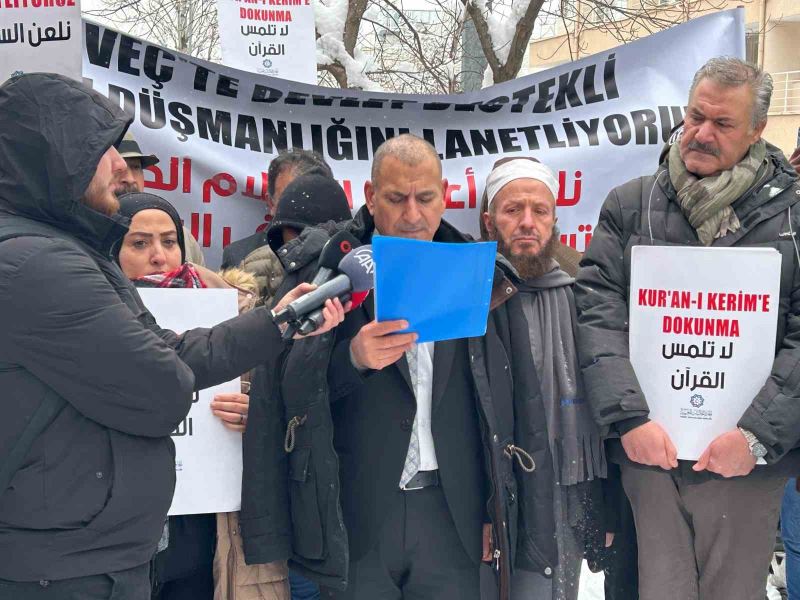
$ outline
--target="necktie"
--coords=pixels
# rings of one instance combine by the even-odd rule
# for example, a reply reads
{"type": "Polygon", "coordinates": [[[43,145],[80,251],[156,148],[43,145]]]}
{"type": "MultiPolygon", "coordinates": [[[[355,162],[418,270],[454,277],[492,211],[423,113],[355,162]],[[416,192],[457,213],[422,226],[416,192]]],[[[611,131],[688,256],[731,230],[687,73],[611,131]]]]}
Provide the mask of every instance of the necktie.
{"type": "MultiPolygon", "coordinates": [[[[403,489],[416,474],[419,470],[420,464],[420,452],[418,428],[416,419],[415,417],[411,435],[407,455],[399,485],[403,489]]],[[[418,365],[417,356],[418,348],[416,344],[406,353],[410,376],[415,395],[418,383],[418,365]]]]}

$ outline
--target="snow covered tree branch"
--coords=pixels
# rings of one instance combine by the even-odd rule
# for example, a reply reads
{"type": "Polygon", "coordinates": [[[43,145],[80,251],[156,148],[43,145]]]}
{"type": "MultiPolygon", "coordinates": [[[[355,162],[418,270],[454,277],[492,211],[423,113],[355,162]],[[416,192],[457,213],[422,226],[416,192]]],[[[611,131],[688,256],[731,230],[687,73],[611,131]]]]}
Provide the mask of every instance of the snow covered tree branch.
{"type": "MultiPolygon", "coordinates": [[[[566,45],[570,59],[578,59],[591,51],[588,41],[597,31],[619,43],[626,43],[686,21],[705,12],[725,8],[727,0],[607,0],[312,0],[316,22],[316,61],[321,83],[335,87],[410,93],[456,93],[463,90],[465,78],[474,79],[487,64],[485,83],[497,83],[517,78],[530,47],[533,51],[530,66],[547,61],[566,45]],[[532,45],[530,40],[549,39],[555,43],[532,45]]],[[[220,60],[216,0],[97,0],[103,7],[86,13],[128,27],[124,29],[138,36],[194,56],[214,61],[220,60]]],[[[755,0],[739,0],[746,5],[755,0]]]]}
{"type": "Polygon", "coordinates": [[[515,0],[506,5],[488,0],[462,0],[474,24],[495,83],[507,81],[516,77],[522,65],[522,61],[533,31],[535,21],[545,0],[515,0]]]}
{"type": "Polygon", "coordinates": [[[359,38],[359,30],[368,5],[368,0],[315,0],[314,5],[317,34],[317,58],[318,70],[331,74],[340,88],[355,87],[365,89],[374,89],[374,84],[365,75],[367,59],[357,51],[356,44],[359,38]]]}

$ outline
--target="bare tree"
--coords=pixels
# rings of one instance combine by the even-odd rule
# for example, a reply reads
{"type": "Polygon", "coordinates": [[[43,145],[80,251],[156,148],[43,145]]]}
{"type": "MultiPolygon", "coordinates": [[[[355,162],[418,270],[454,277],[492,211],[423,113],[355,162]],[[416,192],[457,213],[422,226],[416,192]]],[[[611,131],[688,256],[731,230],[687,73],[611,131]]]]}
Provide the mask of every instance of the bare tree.
{"type": "MultiPolygon", "coordinates": [[[[728,0],[549,0],[541,7],[538,22],[549,24],[552,33],[562,36],[562,43],[552,51],[557,53],[563,45],[567,45],[570,59],[575,60],[587,54],[588,46],[584,36],[588,31],[598,31],[610,36],[617,42],[624,44],[690,20],[707,12],[727,8],[728,0]]],[[[754,0],[741,0],[742,4],[748,4],[754,0]]],[[[542,56],[545,60],[551,56],[542,56]]]]}
{"type": "Polygon", "coordinates": [[[87,11],[88,15],[98,17],[126,27],[130,33],[187,54],[208,60],[219,61],[220,57],[218,24],[216,4],[215,0],[102,0],[102,6],[98,9],[87,11]]]}
{"type": "MultiPolygon", "coordinates": [[[[565,43],[568,47],[570,58],[576,59],[585,54],[588,48],[584,34],[591,30],[602,32],[620,43],[626,43],[681,23],[707,12],[727,8],[728,0],[522,0],[461,0],[467,8],[476,28],[495,84],[517,76],[535,28],[549,25],[551,35],[562,37],[561,45],[552,52],[558,52],[565,43]],[[502,19],[510,20],[511,24],[502,25],[502,19]]],[[[754,0],[741,0],[746,5],[754,0]]]]}
{"type": "MultiPolygon", "coordinates": [[[[347,3],[345,58],[356,65],[359,75],[390,91],[412,93],[453,93],[462,91],[461,84],[465,71],[463,34],[467,20],[472,20],[493,83],[514,79],[519,73],[535,29],[550,29],[549,35],[561,39],[554,53],[567,44],[571,60],[586,55],[588,49],[585,34],[593,30],[609,35],[618,43],[625,43],[684,22],[705,12],[725,8],[728,0],[429,0],[423,10],[417,2],[415,10],[407,10],[401,0],[317,0],[323,4],[347,3]]],[[[340,74],[355,70],[351,64],[346,70],[340,61],[318,67],[335,74],[335,81],[326,82],[343,87],[352,83],[340,74]]]]}
{"type": "MultiPolygon", "coordinates": [[[[340,88],[355,87],[365,87],[363,62],[356,59],[356,46],[363,17],[368,5],[369,0],[316,0],[317,16],[317,46],[324,56],[323,61],[318,63],[318,70],[330,75],[340,88]],[[334,15],[345,12],[344,22],[340,23],[334,15]],[[325,18],[319,19],[320,13],[325,18]],[[346,10],[342,10],[346,3],[346,10]]],[[[323,82],[330,83],[324,77],[323,82]]]]}
{"type": "Polygon", "coordinates": [[[516,77],[519,71],[534,28],[534,24],[545,0],[517,0],[505,2],[462,0],[474,24],[495,83],[507,81],[516,77]],[[502,34],[508,31],[508,27],[490,27],[490,21],[493,16],[496,23],[504,18],[513,22],[513,32],[510,36],[502,34]]]}
{"type": "MultiPolygon", "coordinates": [[[[317,67],[322,85],[345,88],[380,89],[405,93],[454,93],[462,91],[462,82],[467,69],[464,65],[464,31],[468,20],[473,24],[493,83],[514,79],[519,73],[532,37],[556,36],[560,42],[553,53],[567,45],[570,58],[575,60],[588,52],[586,33],[593,30],[605,33],[620,43],[625,43],[686,21],[702,13],[725,8],[728,0],[428,0],[424,8],[407,9],[401,0],[313,0],[317,22],[317,67]]],[[[219,41],[215,0],[101,0],[103,7],[88,13],[128,26],[129,31],[182,52],[210,60],[220,60],[219,41]]]]}
{"type": "Polygon", "coordinates": [[[369,77],[377,82],[388,91],[403,93],[453,93],[461,91],[463,40],[466,12],[461,4],[452,0],[430,0],[426,5],[418,5],[417,10],[404,10],[402,5],[392,0],[379,0],[371,7],[371,11],[364,17],[365,26],[359,41],[364,51],[374,57],[368,72],[369,77]]]}

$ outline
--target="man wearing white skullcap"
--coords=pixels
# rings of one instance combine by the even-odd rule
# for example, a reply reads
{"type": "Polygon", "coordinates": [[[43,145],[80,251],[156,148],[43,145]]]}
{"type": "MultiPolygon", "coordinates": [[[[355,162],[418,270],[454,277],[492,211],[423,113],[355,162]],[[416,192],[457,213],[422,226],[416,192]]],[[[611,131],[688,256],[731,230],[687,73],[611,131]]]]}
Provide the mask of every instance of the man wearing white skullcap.
{"type": "Polygon", "coordinates": [[[591,498],[599,495],[599,480],[606,475],[605,456],[601,439],[584,399],[582,379],[576,352],[574,306],[572,291],[573,278],[561,269],[553,255],[560,245],[555,212],[559,181],[550,168],[533,158],[506,158],[497,162],[487,178],[481,218],[483,237],[497,241],[498,249],[515,268],[518,275],[517,285],[527,320],[533,357],[541,387],[543,406],[531,407],[545,412],[555,477],[553,495],[553,515],[559,559],[554,574],[541,574],[517,570],[512,583],[512,599],[535,598],[558,600],[577,600],[581,561],[587,550],[603,548],[606,529],[594,521],[591,498]],[[584,525],[579,533],[571,526],[579,523],[584,525]],[[588,536],[587,531],[600,535],[588,536]]]}

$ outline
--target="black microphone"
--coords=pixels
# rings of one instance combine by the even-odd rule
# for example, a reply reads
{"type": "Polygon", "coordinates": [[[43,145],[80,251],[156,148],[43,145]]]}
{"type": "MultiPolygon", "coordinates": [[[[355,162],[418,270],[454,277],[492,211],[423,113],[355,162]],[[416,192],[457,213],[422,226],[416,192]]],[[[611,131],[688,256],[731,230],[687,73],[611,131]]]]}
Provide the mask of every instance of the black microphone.
{"type": "MultiPolygon", "coordinates": [[[[298,333],[304,337],[319,328],[324,322],[324,318],[322,309],[316,309],[301,321],[299,325],[294,327],[294,333],[298,333]]],[[[349,293],[339,298],[343,305],[352,299],[349,293]]],[[[355,303],[351,309],[357,306],[355,303]]],[[[367,298],[365,294],[363,298],[367,298]]]]}
{"type": "Polygon", "coordinates": [[[367,292],[373,287],[374,273],[374,265],[371,246],[361,246],[344,257],[338,267],[340,274],[312,291],[295,300],[277,313],[273,313],[273,321],[278,324],[296,321],[323,306],[326,300],[341,297],[352,292],[367,292]]]}
{"type": "Polygon", "coordinates": [[[338,267],[344,257],[353,249],[361,245],[361,242],[351,234],[345,231],[340,231],[334,235],[326,242],[321,251],[318,261],[318,270],[311,282],[314,285],[319,286],[330,280],[336,275],[338,267]]]}
{"type": "MultiPolygon", "coordinates": [[[[340,231],[335,234],[326,242],[321,251],[318,260],[318,269],[314,277],[310,283],[319,287],[321,285],[331,280],[337,273],[338,266],[343,258],[353,249],[361,245],[361,242],[353,235],[345,231],[340,231]]],[[[291,339],[297,333],[300,323],[290,323],[283,335],[284,340],[291,339]]]]}

